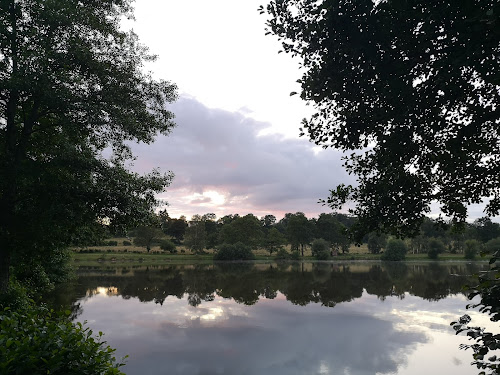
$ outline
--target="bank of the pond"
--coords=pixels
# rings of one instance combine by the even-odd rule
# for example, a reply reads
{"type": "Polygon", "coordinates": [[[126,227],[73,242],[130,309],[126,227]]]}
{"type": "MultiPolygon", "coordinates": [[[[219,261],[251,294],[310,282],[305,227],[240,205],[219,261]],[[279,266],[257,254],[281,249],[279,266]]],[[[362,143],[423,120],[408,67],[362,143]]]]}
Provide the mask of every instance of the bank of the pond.
{"type": "MultiPolygon", "coordinates": [[[[73,256],[73,261],[76,266],[95,266],[105,264],[112,264],[117,266],[124,265],[138,264],[145,265],[172,264],[213,263],[213,254],[207,254],[200,255],[190,254],[149,253],[100,252],[88,253],[79,252],[75,252],[73,256]]],[[[428,258],[427,254],[407,254],[406,261],[471,261],[464,259],[463,254],[441,254],[437,260],[432,260],[428,258]]],[[[330,261],[348,261],[352,260],[367,261],[375,261],[380,260],[381,254],[355,254],[349,254],[341,255],[331,258],[330,261]]],[[[256,261],[274,261],[274,256],[256,255],[256,261]]],[[[310,256],[306,256],[299,261],[315,262],[314,258],[310,256]]],[[[486,261],[486,259],[478,257],[474,261],[486,261]]]]}

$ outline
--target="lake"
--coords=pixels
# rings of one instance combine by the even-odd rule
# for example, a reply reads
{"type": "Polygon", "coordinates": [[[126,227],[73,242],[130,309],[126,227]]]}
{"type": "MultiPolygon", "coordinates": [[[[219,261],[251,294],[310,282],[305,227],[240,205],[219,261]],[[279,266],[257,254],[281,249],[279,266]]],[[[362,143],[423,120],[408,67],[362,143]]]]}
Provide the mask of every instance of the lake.
{"type": "Polygon", "coordinates": [[[382,263],[352,262],[348,263],[243,264],[191,265],[79,268],[77,280],[58,289],[52,300],[55,305],[71,306],[75,321],[85,321],[95,332],[103,330],[107,342],[117,350],[117,357],[129,356],[122,370],[129,375],[166,374],[198,375],[221,374],[435,374],[473,375],[480,371],[470,365],[472,352],[459,350],[459,344],[468,342],[464,336],[456,336],[448,323],[467,312],[473,317],[473,324],[488,325],[487,316],[465,310],[467,300],[462,292],[462,285],[475,280],[471,276],[487,265],[470,263],[382,263]]]}

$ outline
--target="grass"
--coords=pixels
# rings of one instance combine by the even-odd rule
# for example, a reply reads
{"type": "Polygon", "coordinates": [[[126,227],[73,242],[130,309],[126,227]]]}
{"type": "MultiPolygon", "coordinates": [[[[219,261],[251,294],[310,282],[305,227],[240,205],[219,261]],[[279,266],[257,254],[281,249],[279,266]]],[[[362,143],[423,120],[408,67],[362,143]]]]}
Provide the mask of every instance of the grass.
{"type": "MultiPolygon", "coordinates": [[[[203,263],[212,263],[213,250],[206,251],[206,254],[195,254],[181,246],[178,247],[178,253],[172,254],[163,252],[158,246],[152,248],[150,254],[145,249],[131,245],[127,246],[120,245],[120,241],[118,246],[96,246],[91,248],[79,249],[74,249],[73,261],[75,265],[82,266],[97,266],[105,264],[111,264],[119,266],[138,264],[145,265],[178,264],[203,263]]],[[[336,261],[357,260],[369,260],[373,261],[380,260],[381,254],[370,254],[365,244],[361,246],[351,246],[349,253],[340,254],[330,260],[336,261]]],[[[455,254],[445,253],[439,255],[437,261],[465,261],[463,254],[455,254]]],[[[270,255],[265,249],[258,249],[254,251],[257,261],[274,261],[274,254],[270,255]]],[[[406,254],[406,261],[425,261],[430,260],[426,254],[406,254]]],[[[311,250],[309,248],[305,250],[302,260],[309,261],[315,261],[311,254],[311,250]]],[[[289,246],[286,250],[290,251],[289,246]]]]}

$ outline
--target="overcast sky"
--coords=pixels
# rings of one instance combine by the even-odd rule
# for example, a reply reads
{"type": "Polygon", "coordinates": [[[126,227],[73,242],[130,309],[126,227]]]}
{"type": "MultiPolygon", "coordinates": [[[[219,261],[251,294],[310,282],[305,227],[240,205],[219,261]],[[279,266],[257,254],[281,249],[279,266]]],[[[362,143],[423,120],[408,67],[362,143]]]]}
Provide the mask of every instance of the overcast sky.
{"type": "MultiPolygon", "coordinates": [[[[327,197],[330,189],[341,183],[354,183],[353,177],[347,175],[342,167],[341,154],[333,149],[321,150],[304,138],[298,138],[300,120],[313,112],[298,96],[289,96],[290,92],[301,90],[296,80],[300,78],[299,61],[279,51],[280,43],[264,31],[266,16],[258,13],[257,8],[264,0],[192,0],[188,1],[158,0],[135,0],[135,22],[123,25],[134,29],[142,42],[158,55],[158,60],[145,68],[152,71],[155,77],[170,80],[179,86],[180,99],[170,108],[175,113],[177,126],[169,137],[159,137],[155,144],[133,146],[138,158],[133,169],[146,172],[156,167],[175,173],[174,181],[166,193],[160,196],[169,203],[167,209],[171,217],[188,216],[212,212],[217,215],[253,213],[258,216],[273,214],[279,219],[287,212],[303,211],[309,218],[330,210],[318,203],[318,199],[327,197]]],[[[471,218],[482,216],[481,208],[471,209],[471,218]]]]}

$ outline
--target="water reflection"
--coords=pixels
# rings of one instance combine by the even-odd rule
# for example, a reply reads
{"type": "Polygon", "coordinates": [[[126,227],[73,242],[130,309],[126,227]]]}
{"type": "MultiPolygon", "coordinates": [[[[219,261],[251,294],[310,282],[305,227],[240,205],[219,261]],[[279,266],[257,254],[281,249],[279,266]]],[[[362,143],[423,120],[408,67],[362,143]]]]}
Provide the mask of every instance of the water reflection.
{"type": "Polygon", "coordinates": [[[81,269],[79,280],[55,296],[53,303],[72,304],[78,320],[87,320],[93,329],[104,331],[109,344],[118,348],[118,355],[131,355],[125,370],[129,374],[418,374],[424,371],[434,373],[475,374],[474,369],[468,366],[469,354],[458,351],[458,344],[463,339],[454,337],[447,324],[465,307],[462,288],[469,275],[479,271],[478,265],[460,264],[390,264],[295,264],[291,265],[245,264],[123,268],[119,269],[81,269]]]}
{"type": "Polygon", "coordinates": [[[126,299],[137,298],[142,302],[152,301],[162,305],[167,296],[174,296],[180,299],[186,294],[189,305],[196,306],[205,301],[212,301],[216,295],[248,305],[254,305],[260,298],[275,299],[279,290],[292,304],[304,306],[310,303],[318,303],[332,307],[339,303],[351,301],[362,296],[363,290],[383,300],[390,296],[404,297],[406,293],[432,301],[440,300],[452,294],[462,293],[462,285],[472,281],[470,276],[478,272],[482,266],[477,264],[466,263],[442,265],[434,263],[424,264],[345,264],[303,263],[278,265],[274,264],[245,264],[238,264],[171,266],[115,268],[80,268],[78,283],[68,284],[54,296],[56,304],[67,305],[73,303],[66,298],[74,299],[89,298],[98,293],[119,295],[126,299]],[[107,292],[101,288],[111,288],[107,292]]]}

